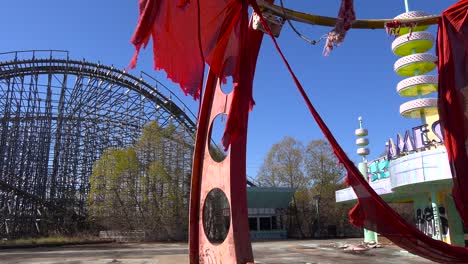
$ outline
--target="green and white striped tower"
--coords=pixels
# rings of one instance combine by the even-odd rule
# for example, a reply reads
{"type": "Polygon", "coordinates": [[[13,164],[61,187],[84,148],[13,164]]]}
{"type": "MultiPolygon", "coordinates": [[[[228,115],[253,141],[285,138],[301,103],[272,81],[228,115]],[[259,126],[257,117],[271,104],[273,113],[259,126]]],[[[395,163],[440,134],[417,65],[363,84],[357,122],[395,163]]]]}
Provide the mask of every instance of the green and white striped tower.
{"type": "MultiPolygon", "coordinates": [[[[423,125],[427,123],[426,117],[437,115],[438,111],[437,104],[437,98],[428,98],[424,96],[437,92],[438,86],[438,79],[437,75],[425,75],[436,68],[437,57],[431,53],[427,53],[433,46],[435,40],[433,36],[430,32],[424,31],[430,26],[427,25],[423,26],[416,26],[411,29],[403,26],[398,32],[398,36],[392,43],[392,50],[394,54],[401,57],[394,63],[394,71],[401,76],[408,77],[397,84],[397,92],[404,97],[417,97],[417,98],[404,103],[400,107],[400,115],[406,118],[420,118],[423,125]]],[[[395,17],[395,19],[404,19],[422,17],[430,14],[420,11],[409,11],[408,1],[405,0],[405,4],[406,12],[395,17]]]]}
{"type": "MultiPolygon", "coordinates": [[[[368,172],[367,161],[366,157],[370,152],[368,147],[369,141],[367,137],[368,135],[368,130],[363,127],[363,118],[359,116],[359,128],[355,130],[355,134],[358,138],[356,140],[356,145],[358,146],[357,153],[359,155],[362,157],[362,161],[358,165],[359,170],[364,178],[369,182],[368,176],[368,172]]],[[[378,242],[378,238],[377,233],[370,230],[364,229],[364,243],[378,242]]]]}

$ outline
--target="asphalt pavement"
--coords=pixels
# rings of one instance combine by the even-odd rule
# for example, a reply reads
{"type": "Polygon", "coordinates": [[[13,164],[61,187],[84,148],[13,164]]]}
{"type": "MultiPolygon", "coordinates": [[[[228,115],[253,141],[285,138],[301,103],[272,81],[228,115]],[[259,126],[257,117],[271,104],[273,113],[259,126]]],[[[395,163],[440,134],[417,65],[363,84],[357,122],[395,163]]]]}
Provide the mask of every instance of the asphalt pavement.
{"type": "MultiPolygon", "coordinates": [[[[110,244],[90,245],[18,249],[0,249],[0,264],[21,264],[30,263],[53,264],[118,264],[122,263],[129,264],[188,264],[188,245],[184,243],[131,243],[121,244],[114,243],[110,244]]],[[[367,263],[377,264],[382,263],[432,263],[420,257],[411,254],[394,245],[385,244],[380,248],[373,248],[366,250],[351,250],[360,244],[361,239],[336,239],[334,240],[289,240],[269,242],[254,242],[253,247],[255,263],[264,264],[296,263],[305,264],[346,263],[354,264],[367,263]]]]}

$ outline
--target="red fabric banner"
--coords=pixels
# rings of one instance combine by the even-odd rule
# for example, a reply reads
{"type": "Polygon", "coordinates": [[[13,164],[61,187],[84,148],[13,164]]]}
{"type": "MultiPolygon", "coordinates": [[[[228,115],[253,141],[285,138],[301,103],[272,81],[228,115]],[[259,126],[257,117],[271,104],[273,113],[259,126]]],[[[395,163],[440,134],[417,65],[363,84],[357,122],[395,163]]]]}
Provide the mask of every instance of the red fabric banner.
{"type": "Polygon", "coordinates": [[[437,47],[439,78],[438,104],[440,119],[443,128],[444,136],[444,143],[446,147],[451,168],[453,180],[453,188],[452,192],[456,206],[464,222],[468,227],[468,159],[467,155],[468,137],[468,36],[468,0],[461,1],[444,11],[439,21],[439,27],[437,41],[437,47]]]}
{"type": "Polygon", "coordinates": [[[153,42],[154,64],[156,70],[165,70],[171,80],[179,84],[184,92],[191,95],[196,99],[200,98],[201,88],[203,84],[204,68],[205,60],[220,76],[232,76],[236,70],[236,63],[239,52],[239,39],[238,34],[240,30],[241,2],[234,0],[220,0],[216,1],[200,0],[191,1],[187,0],[176,1],[172,0],[140,0],[140,16],[136,30],[131,41],[135,45],[136,51],[129,68],[135,67],[138,54],[142,46],[146,47],[151,37],[153,42]]]}
{"type": "Polygon", "coordinates": [[[239,0],[182,0],[178,1],[170,0],[139,0],[140,15],[137,27],[131,41],[135,46],[136,52],[129,66],[131,68],[135,67],[140,49],[146,46],[151,38],[153,42],[154,65],[156,70],[165,70],[169,78],[180,85],[185,94],[190,94],[197,100],[201,95],[206,62],[221,79],[232,75],[234,84],[232,105],[229,111],[223,142],[226,149],[233,140],[238,136],[243,119],[247,118],[246,113],[252,108],[254,103],[251,89],[253,76],[248,76],[248,68],[239,66],[245,64],[248,54],[248,41],[246,35],[248,24],[248,2],[239,0]],[[238,89],[240,82],[244,83],[243,89],[238,89]],[[240,80],[245,77],[249,79],[240,80]]]}

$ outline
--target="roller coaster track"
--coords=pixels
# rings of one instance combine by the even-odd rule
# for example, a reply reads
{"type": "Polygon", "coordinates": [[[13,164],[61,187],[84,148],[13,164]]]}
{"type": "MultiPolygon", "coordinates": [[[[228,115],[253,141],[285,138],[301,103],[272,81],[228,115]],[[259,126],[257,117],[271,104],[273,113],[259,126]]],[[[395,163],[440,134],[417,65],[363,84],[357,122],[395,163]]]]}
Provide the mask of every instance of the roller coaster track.
{"type": "MultiPolygon", "coordinates": [[[[157,121],[161,127],[174,123],[187,140],[183,140],[184,147],[192,152],[193,146],[190,141],[194,139],[196,128],[196,117],[184,103],[168,88],[148,74],[141,72],[139,77],[113,67],[91,62],[70,59],[67,51],[55,50],[31,50],[0,53],[0,189],[0,199],[14,199],[20,207],[27,203],[31,217],[41,208],[60,214],[80,216],[79,210],[75,211],[85,203],[86,187],[92,164],[102,150],[111,147],[123,147],[129,144],[128,138],[134,139],[148,121],[157,121]],[[71,196],[65,202],[63,192],[70,189],[77,190],[79,196],[71,196]],[[110,139],[106,136],[109,131],[114,131],[110,139]],[[76,77],[75,81],[68,77],[76,77]],[[88,138],[83,141],[80,137],[88,138]]],[[[15,217],[28,214],[19,212],[15,217]]]]}
{"type": "MultiPolygon", "coordinates": [[[[99,78],[111,82],[139,93],[163,108],[166,112],[171,113],[173,117],[187,129],[192,132],[196,132],[195,116],[176,95],[161,83],[156,80],[146,73],[142,72],[140,78],[130,74],[124,70],[120,70],[113,67],[90,62],[65,59],[56,59],[52,57],[48,58],[15,59],[10,61],[4,61],[0,62],[0,80],[26,75],[56,73],[99,78]],[[156,82],[157,87],[150,85],[143,77],[144,76],[151,79],[156,82]],[[157,89],[160,85],[167,90],[170,96],[167,96],[157,89]],[[179,104],[184,106],[185,110],[180,108],[177,104],[173,102],[175,98],[179,104]]],[[[8,53],[0,53],[1,56],[8,53]]]]}

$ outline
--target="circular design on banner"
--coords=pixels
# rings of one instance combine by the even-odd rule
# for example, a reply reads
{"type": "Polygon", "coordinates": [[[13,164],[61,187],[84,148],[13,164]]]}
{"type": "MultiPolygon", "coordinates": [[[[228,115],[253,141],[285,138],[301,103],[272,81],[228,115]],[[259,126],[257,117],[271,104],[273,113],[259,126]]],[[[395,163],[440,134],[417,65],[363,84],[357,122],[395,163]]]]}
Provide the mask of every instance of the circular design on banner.
{"type": "Polygon", "coordinates": [[[357,154],[363,156],[369,155],[370,152],[368,148],[358,148],[357,150],[357,154]]]}
{"type": "Polygon", "coordinates": [[[360,138],[356,139],[356,145],[361,146],[367,146],[369,144],[369,140],[366,138],[360,138]]]}
{"type": "Polygon", "coordinates": [[[435,69],[436,65],[437,57],[431,54],[427,53],[420,53],[418,54],[414,54],[403,57],[397,60],[394,65],[394,70],[398,75],[403,76],[413,76],[427,73],[435,69]]]}
{"type": "Polygon", "coordinates": [[[230,216],[230,205],[228,200],[225,194],[221,189],[217,188],[213,188],[207,195],[204,202],[203,207],[203,213],[202,217],[203,225],[203,229],[206,237],[211,243],[215,245],[220,244],[224,241],[227,236],[230,226],[231,217],[230,216]]]}
{"type": "Polygon", "coordinates": [[[397,91],[401,96],[410,97],[415,97],[420,95],[423,96],[437,91],[438,87],[438,76],[430,75],[421,75],[407,78],[399,82],[397,86],[397,91]]]}
{"type": "Polygon", "coordinates": [[[360,128],[355,130],[355,135],[360,137],[365,136],[369,135],[368,134],[368,130],[364,128],[360,128]]]}
{"type": "Polygon", "coordinates": [[[223,80],[219,80],[219,83],[221,91],[225,94],[229,94],[233,91],[234,87],[233,79],[232,76],[228,76],[223,80]]]}
{"type": "MultiPolygon", "coordinates": [[[[430,16],[431,15],[427,13],[422,11],[408,11],[410,12],[403,13],[395,17],[394,19],[409,19],[421,17],[430,16]]],[[[429,27],[429,25],[426,25],[422,26],[417,26],[413,28],[412,32],[424,31],[425,30],[429,27]]],[[[410,28],[408,27],[402,27],[401,29],[400,27],[399,34],[400,36],[406,34],[410,32],[410,28]]]]}
{"type": "Polygon", "coordinates": [[[422,53],[427,51],[431,49],[435,40],[433,36],[430,32],[421,31],[423,32],[415,32],[406,34],[399,37],[395,39],[392,43],[392,50],[395,55],[402,56],[406,56],[415,53],[422,53]]]}
{"type": "Polygon", "coordinates": [[[209,138],[208,145],[209,143],[209,152],[210,156],[213,160],[217,162],[221,162],[225,159],[227,155],[229,150],[225,151],[222,143],[222,139],[224,132],[226,124],[227,118],[227,114],[221,113],[216,116],[213,120],[210,127],[209,138]]]}
{"type": "Polygon", "coordinates": [[[420,99],[416,99],[405,103],[400,106],[400,112],[401,116],[408,118],[420,118],[421,116],[421,111],[423,111],[426,116],[430,116],[433,115],[438,114],[437,102],[437,98],[422,98],[420,99]]]}

